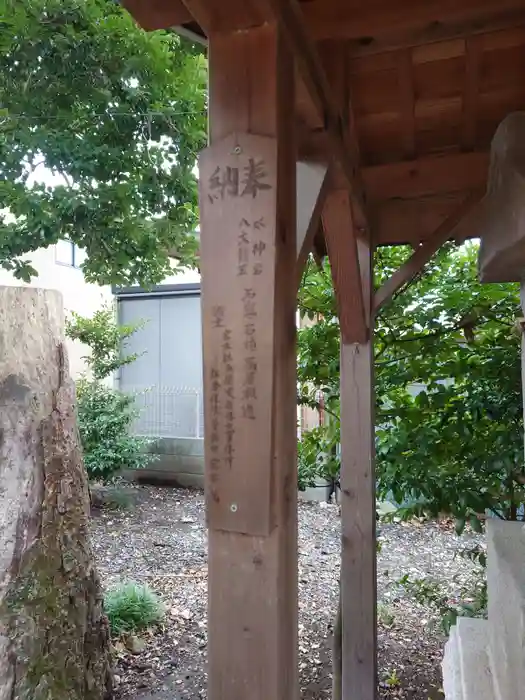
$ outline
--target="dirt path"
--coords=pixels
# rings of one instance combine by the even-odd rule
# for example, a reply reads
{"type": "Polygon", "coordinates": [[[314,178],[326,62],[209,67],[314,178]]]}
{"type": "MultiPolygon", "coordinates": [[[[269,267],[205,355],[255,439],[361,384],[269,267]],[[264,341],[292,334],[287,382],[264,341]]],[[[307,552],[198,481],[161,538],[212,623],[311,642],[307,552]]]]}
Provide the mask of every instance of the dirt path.
{"type": "MultiPolygon", "coordinates": [[[[118,663],[118,700],[198,700],[206,697],[206,601],[207,569],[203,498],[201,493],[182,490],[141,487],[136,490],[135,504],[126,510],[112,511],[104,510],[92,519],[92,529],[94,546],[105,586],[128,580],[148,583],[167,604],[167,617],[163,628],[147,634],[145,651],[135,656],[122,650],[118,663]]],[[[421,526],[383,525],[380,530],[381,552],[378,558],[379,627],[378,632],[381,698],[409,698],[413,700],[442,700],[440,668],[444,639],[433,623],[432,612],[407,599],[395,581],[407,573],[414,577],[430,576],[448,583],[451,597],[472,574],[469,564],[453,554],[467,545],[452,533],[432,524],[421,526]]],[[[317,504],[300,504],[299,577],[299,644],[302,700],[318,700],[331,696],[330,633],[338,581],[340,525],[336,507],[317,504]]]]}

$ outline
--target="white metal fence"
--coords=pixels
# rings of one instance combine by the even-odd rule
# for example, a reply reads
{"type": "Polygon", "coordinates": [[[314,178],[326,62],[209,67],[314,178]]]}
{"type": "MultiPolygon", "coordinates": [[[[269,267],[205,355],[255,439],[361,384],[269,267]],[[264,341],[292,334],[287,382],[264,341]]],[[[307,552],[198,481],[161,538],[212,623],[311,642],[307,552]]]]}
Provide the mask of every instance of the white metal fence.
{"type": "Polygon", "coordinates": [[[132,393],[136,398],[136,406],[140,413],[134,424],[134,434],[151,437],[180,438],[204,438],[204,427],[202,390],[191,387],[157,386],[141,386],[125,387],[126,393],[132,393]]]}

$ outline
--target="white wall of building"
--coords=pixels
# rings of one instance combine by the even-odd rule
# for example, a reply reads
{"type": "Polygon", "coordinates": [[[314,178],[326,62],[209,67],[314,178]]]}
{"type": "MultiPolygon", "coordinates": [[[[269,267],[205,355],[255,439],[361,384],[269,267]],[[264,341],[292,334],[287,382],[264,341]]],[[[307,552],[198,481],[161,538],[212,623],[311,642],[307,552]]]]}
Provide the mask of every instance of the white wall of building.
{"type": "MultiPolygon", "coordinates": [[[[40,250],[25,256],[39,273],[29,284],[17,279],[9,272],[0,268],[0,286],[27,286],[57,290],[62,293],[64,308],[66,316],[72,311],[85,316],[90,316],[105,303],[112,302],[113,296],[111,286],[101,286],[87,283],[79,266],[83,260],[83,253],[71,243],[63,241],[55,246],[40,250]]],[[[87,369],[82,357],[88,354],[88,348],[76,341],[67,340],[71,376],[76,378],[87,369]]]]}

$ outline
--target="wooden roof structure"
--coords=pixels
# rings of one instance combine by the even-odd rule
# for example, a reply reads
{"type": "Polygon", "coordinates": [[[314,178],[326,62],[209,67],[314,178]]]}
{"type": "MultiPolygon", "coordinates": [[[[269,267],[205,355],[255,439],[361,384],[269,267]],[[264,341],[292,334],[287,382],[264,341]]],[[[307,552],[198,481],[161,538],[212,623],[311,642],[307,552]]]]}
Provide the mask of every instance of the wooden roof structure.
{"type": "MultiPolygon", "coordinates": [[[[342,132],[350,138],[349,153],[358,152],[363,192],[372,216],[370,223],[379,244],[413,243],[428,238],[472,189],[485,189],[490,142],[498,125],[509,112],[525,109],[525,4],[518,0],[305,0],[299,3],[305,37],[297,39],[297,70],[301,72],[300,61],[311,62],[314,51],[330,82],[329,90],[343,118],[342,132]]],[[[207,41],[207,33],[247,29],[271,20],[285,3],[250,0],[226,0],[216,3],[157,0],[125,0],[125,4],[145,29],[180,27],[207,41]]],[[[325,98],[328,89],[317,70],[310,68],[310,79],[299,79],[295,107],[300,157],[309,160],[327,160],[337,136],[336,106],[328,111],[325,98]]],[[[297,32],[297,20],[290,20],[290,31],[297,32]]]]}
{"type": "Polygon", "coordinates": [[[514,279],[525,266],[522,203],[525,199],[525,114],[515,114],[525,107],[525,0],[121,0],[145,30],[173,28],[209,45],[210,144],[199,159],[204,367],[206,491],[209,553],[209,700],[295,700],[299,697],[297,663],[297,568],[295,316],[297,285],[310,250],[330,258],[341,330],[341,478],[342,522],[341,578],[342,653],[334,669],[334,700],[375,700],[377,694],[373,346],[374,313],[414,277],[445,241],[483,235],[486,279],[514,279]],[[373,252],[376,245],[410,244],[415,252],[378,291],[373,289],[373,252]],[[511,243],[502,240],[501,220],[510,232],[511,243]]]}

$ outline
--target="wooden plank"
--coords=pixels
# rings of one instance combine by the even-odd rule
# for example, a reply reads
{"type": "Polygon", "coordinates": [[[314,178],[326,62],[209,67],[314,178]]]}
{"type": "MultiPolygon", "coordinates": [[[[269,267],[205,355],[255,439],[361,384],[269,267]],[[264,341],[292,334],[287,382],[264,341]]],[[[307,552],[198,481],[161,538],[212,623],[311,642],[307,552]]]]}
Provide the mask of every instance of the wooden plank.
{"type": "Polygon", "coordinates": [[[219,3],[212,0],[181,0],[187,10],[195,19],[208,37],[220,33],[231,34],[236,30],[260,26],[269,19],[268,13],[258,0],[229,0],[225,3],[219,3]]]}
{"type": "Polygon", "coordinates": [[[210,458],[208,462],[207,510],[209,526],[219,530],[266,536],[271,532],[271,447],[272,385],[268,381],[273,369],[265,365],[273,351],[274,287],[276,223],[273,213],[276,207],[277,156],[275,139],[239,133],[218,141],[202,153],[199,160],[201,225],[204,230],[215,230],[217,235],[204,237],[201,249],[201,268],[203,276],[203,323],[205,382],[207,398],[205,406],[205,423],[210,429],[206,431],[205,448],[210,458]],[[217,261],[229,274],[217,274],[217,261]],[[261,446],[254,452],[253,445],[257,443],[261,446]]]}
{"type": "Polygon", "coordinates": [[[476,144],[476,136],[479,83],[480,59],[480,43],[477,37],[473,37],[466,40],[465,71],[465,83],[463,101],[463,129],[462,144],[465,149],[473,149],[476,144]]]}
{"type": "Polygon", "coordinates": [[[454,153],[441,156],[422,158],[412,161],[376,166],[363,169],[363,178],[369,201],[378,201],[396,198],[413,198],[449,192],[478,189],[485,186],[488,172],[489,157],[487,153],[473,152],[471,153],[454,153]]]}
{"type": "Polygon", "coordinates": [[[378,312],[399,290],[408,284],[420,273],[424,266],[444,243],[450,238],[454,229],[459,223],[479,202],[482,197],[482,191],[475,191],[458,207],[451,214],[438,228],[431,237],[419,246],[411,256],[381,287],[374,295],[374,311],[378,312]]]}
{"type": "Polygon", "coordinates": [[[448,41],[442,41],[414,47],[412,51],[412,60],[414,65],[418,65],[455,58],[462,58],[465,54],[465,39],[461,38],[448,41]]]}
{"type": "MultiPolygon", "coordinates": [[[[442,7],[441,0],[435,0],[429,3],[420,1],[416,12],[405,4],[394,4],[385,0],[385,6],[361,6],[356,13],[352,4],[341,4],[335,1],[321,1],[302,4],[306,24],[313,37],[318,40],[333,38],[348,39],[353,55],[370,55],[451,39],[517,28],[525,22],[525,9],[520,0],[505,0],[501,3],[486,2],[480,5],[476,0],[470,0],[466,5],[453,2],[442,7]]],[[[194,17],[181,0],[121,0],[123,4],[143,28],[150,30],[186,25],[192,22],[194,17]]],[[[216,13],[214,19],[217,30],[229,33],[236,29],[245,29],[256,25],[264,15],[260,7],[251,5],[249,11],[240,12],[238,3],[233,13],[216,13]]],[[[206,29],[206,16],[202,17],[202,29],[206,29]]],[[[195,17],[198,21],[198,8],[195,17]]]]}
{"type": "MultiPolygon", "coordinates": [[[[354,97],[350,88],[349,58],[347,42],[341,41],[329,41],[319,44],[319,56],[335,100],[335,103],[344,124],[348,126],[344,134],[344,138],[356,168],[360,168],[360,146],[357,131],[357,122],[354,107],[354,97]]],[[[353,224],[364,236],[369,226],[369,211],[365,212],[367,218],[363,218],[363,212],[355,204],[355,198],[352,198],[351,204],[353,220],[353,224]]],[[[339,165],[336,163],[332,165],[331,175],[334,180],[343,182],[345,178],[339,165]]]]}
{"type": "Polygon", "coordinates": [[[181,0],[172,0],[168,3],[164,0],[128,0],[120,0],[122,5],[134,18],[139,25],[145,30],[150,31],[191,23],[194,19],[181,0]]]}
{"type": "Polygon", "coordinates": [[[461,4],[452,0],[410,0],[400,3],[393,3],[388,0],[371,3],[361,3],[357,12],[354,3],[335,0],[316,0],[302,4],[306,24],[315,39],[349,39],[354,53],[374,53],[479,33],[518,26],[524,17],[524,8],[520,0],[502,0],[498,3],[493,0],[462,0],[461,4]]]}
{"type": "Polygon", "coordinates": [[[366,319],[358,256],[355,228],[352,216],[351,201],[346,190],[331,191],[326,198],[322,214],[323,226],[335,293],[337,301],[341,335],[344,343],[366,343],[369,332],[367,317],[366,319]]]}
{"type": "Polygon", "coordinates": [[[497,31],[478,36],[476,41],[479,45],[480,51],[484,52],[511,48],[525,45],[525,27],[518,25],[515,27],[505,31],[497,31]]]}
{"type": "MultiPolygon", "coordinates": [[[[340,331],[344,342],[365,342],[369,331],[365,314],[356,240],[357,228],[367,233],[368,221],[358,222],[353,211],[352,200],[346,190],[331,191],[326,198],[322,216],[324,239],[331,266],[331,273],[339,311],[340,331]]],[[[320,56],[339,110],[344,122],[350,125],[347,135],[356,165],[359,166],[359,145],[355,128],[355,118],[349,84],[348,57],[347,44],[342,41],[332,41],[320,47],[320,56]]]]}
{"type": "MultiPolygon", "coordinates": [[[[210,700],[285,700],[298,698],[297,635],[297,576],[295,315],[296,289],[294,271],[296,263],[296,159],[293,132],[293,112],[288,106],[294,95],[293,61],[281,34],[269,25],[248,32],[213,36],[210,41],[210,131],[212,148],[226,138],[251,139],[247,132],[272,139],[277,156],[274,204],[267,198],[263,216],[274,232],[272,274],[254,320],[259,356],[258,374],[271,398],[271,417],[258,414],[256,420],[260,433],[244,463],[246,491],[238,496],[236,515],[249,505],[258,510],[252,483],[270,484],[270,533],[266,535],[241,534],[217,529],[211,516],[208,525],[209,560],[208,597],[208,696],[210,700]],[[257,455],[262,434],[269,436],[270,458],[263,464],[257,455]],[[262,321],[268,317],[267,306],[273,308],[273,318],[267,324],[262,321]],[[264,333],[273,338],[271,343],[265,342],[264,333]]],[[[202,258],[207,260],[202,282],[203,308],[208,309],[215,305],[215,292],[230,283],[235,287],[239,261],[228,252],[232,234],[225,220],[206,218],[201,228],[202,258]],[[224,251],[216,249],[222,242],[226,245],[224,251]]],[[[203,330],[205,335],[205,358],[218,353],[219,340],[207,323],[203,330]]],[[[210,486],[211,452],[205,454],[208,490],[210,486]]],[[[244,205],[237,198],[239,222],[245,214],[244,205]]],[[[250,200],[254,214],[260,214],[256,204],[260,193],[250,200]]],[[[212,397],[205,387],[205,401],[210,402],[212,397]]],[[[206,421],[206,438],[212,426],[206,421]]],[[[237,221],[232,212],[227,221],[237,221]]],[[[234,321],[242,325],[242,316],[234,321]]],[[[227,437],[223,427],[221,437],[227,437]]]]}
{"type": "MultiPolygon", "coordinates": [[[[377,203],[373,209],[373,217],[371,223],[377,245],[387,245],[408,244],[415,246],[432,236],[435,231],[443,222],[464,200],[468,193],[462,191],[414,199],[393,199],[377,203]]],[[[469,216],[461,221],[453,232],[454,240],[464,240],[479,236],[479,229],[469,216]]]]}
{"type": "MultiPolygon", "coordinates": [[[[368,202],[375,202],[395,198],[413,198],[458,191],[468,191],[485,185],[488,172],[489,154],[485,152],[460,153],[456,151],[440,155],[427,156],[412,160],[362,167],[361,171],[368,202]]],[[[303,132],[299,147],[299,157],[305,161],[323,162],[326,157],[326,141],[324,132],[311,132],[307,134],[303,132]]],[[[334,174],[334,185],[338,190],[345,186],[345,182],[334,174]]]]}
{"type": "Polygon", "coordinates": [[[324,120],[330,157],[340,166],[343,176],[350,190],[356,219],[361,227],[366,227],[366,208],[364,194],[358,166],[358,155],[355,142],[351,139],[344,119],[335,99],[315,45],[305,26],[303,15],[298,0],[264,0],[283,29],[296,60],[303,80],[319,114],[324,120]]]}
{"type": "MultiPolygon", "coordinates": [[[[342,551],[341,574],[343,667],[342,672],[342,700],[375,700],[377,691],[376,572],[376,516],[374,463],[373,372],[372,337],[371,333],[366,343],[341,344],[341,472],[342,551]]],[[[358,237],[358,250],[363,292],[368,319],[370,318],[372,283],[372,250],[369,242],[358,237]]]]}
{"type": "Polygon", "coordinates": [[[399,87],[400,109],[402,120],[402,139],[404,147],[404,154],[407,159],[413,159],[416,154],[416,132],[414,82],[412,66],[412,59],[410,50],[403,50],[398,53],[398,77],[399,87]]]}

